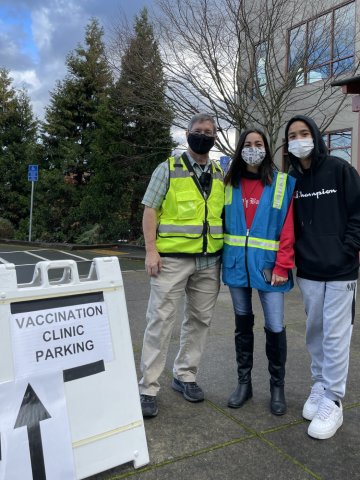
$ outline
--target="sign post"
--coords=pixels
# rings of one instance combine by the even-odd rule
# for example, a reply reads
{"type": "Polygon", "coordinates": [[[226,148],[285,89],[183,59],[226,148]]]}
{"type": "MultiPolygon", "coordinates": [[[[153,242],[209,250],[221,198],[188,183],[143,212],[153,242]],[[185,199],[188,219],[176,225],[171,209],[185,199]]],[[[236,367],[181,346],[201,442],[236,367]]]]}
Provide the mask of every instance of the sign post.
{"type": "Polygon", "coordinates": [[[32,182],[31,189],[31,193],[30,212],[29,231],[29,235],[28,239],[30,243],[31,240],[32,228],[32,218],[33,206],[34,186],[34,182],[39,180],[38,179],[38,165],[29,165],[28,168],[28,181],[32,182]]]}

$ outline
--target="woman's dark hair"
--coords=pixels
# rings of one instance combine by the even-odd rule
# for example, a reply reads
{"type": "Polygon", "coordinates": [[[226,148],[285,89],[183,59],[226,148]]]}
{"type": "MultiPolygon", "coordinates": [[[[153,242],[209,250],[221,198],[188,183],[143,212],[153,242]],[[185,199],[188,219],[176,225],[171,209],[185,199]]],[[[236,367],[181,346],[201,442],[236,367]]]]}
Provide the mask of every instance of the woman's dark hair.
{"type": "Polygon", "coordinates": [[[224,179],[225,185],[231,185],[234,187],[239,187],[240,179],[246,175],[247,169],[247,165],[241,155],[242,150],[247,136],[252,133],[256,133],[260,135],[264,143],[266,155],[259,168],[259,172],[263,186],[272,184],[272,181],[274,172],[277,168],[272,159],[268,142],[266,136],[262,131],[255,129],[247,129],[241,133],[230,167],[224,179]]]}

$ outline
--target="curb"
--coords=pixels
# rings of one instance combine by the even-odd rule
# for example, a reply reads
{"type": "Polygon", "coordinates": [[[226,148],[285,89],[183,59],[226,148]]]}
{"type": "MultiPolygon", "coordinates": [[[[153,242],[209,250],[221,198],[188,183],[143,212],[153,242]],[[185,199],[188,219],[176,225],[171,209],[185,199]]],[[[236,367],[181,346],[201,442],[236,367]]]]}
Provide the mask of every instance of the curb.
{"type": "Polygon", "coordinates": [[[0,243],[8,244],[21,245],[27,246],[28,245],[55,248],[66,248],[70,250],[82,250],[100,248],[125,248],[138,249],[143,251],[144,247],[137,245],[132,245],[125,243],[124,244],[120,243],[94,244],[79,244],[65,243],[53,242],[33,241],[19,240],[0,238],[0,243]]]}

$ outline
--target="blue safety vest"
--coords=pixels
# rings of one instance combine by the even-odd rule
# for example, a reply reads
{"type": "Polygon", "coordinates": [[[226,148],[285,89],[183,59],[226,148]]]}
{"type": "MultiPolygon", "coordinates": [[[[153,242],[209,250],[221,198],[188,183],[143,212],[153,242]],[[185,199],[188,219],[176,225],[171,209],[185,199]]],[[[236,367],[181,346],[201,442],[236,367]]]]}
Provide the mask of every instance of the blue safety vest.
{"type": "Polygon", "coordinates": [[[241,184],[238,189],[228,185],[225,190],[225,228],[223,258],[223,282],[232,287],[249,287],[264,291],[289,291],[293,286],[293,281],[291,269],[289,273],[289,280],[283,285],[275,287],[265,281],[263,271],[265,269],[273,269],[275,265],[276,255],[279,248],[279,241],[280,235],[292,197],[295,185],[295,179],[283,173],[274,172],[272,184],[264,187],[251,227],[247,230],[243,204],[241,184]]]}

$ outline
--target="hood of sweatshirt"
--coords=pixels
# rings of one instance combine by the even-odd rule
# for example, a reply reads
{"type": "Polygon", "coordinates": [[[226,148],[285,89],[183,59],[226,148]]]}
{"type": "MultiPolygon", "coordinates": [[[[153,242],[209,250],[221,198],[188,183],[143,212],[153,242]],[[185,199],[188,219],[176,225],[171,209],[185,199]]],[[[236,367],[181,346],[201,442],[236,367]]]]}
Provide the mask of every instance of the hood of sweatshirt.
{"type": "Polygon", "coordinates": [[[309,128],[311,132],[314,144],[314,148],[310,154],[311,162],[310,171],[304,171],[301,166],[299,158],[298,158],[288,151],[289,160],[295,172],[295,176],[302,175],[306,173],[312,174],[312,171],[316,171],[319,166],[324,162],[328,154],[326,145],[323,139],[320,131],[315,122],[310,118],[306,116],[302,115],[297,115],[292,117],[287,124],[285,131],[285,136],[288,150],[288,131],[291,124],[297,121],[301,121],[305,123],[309,128]]]}

